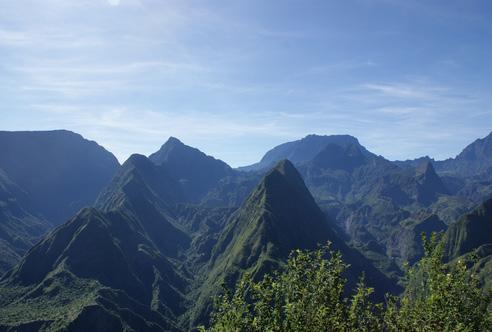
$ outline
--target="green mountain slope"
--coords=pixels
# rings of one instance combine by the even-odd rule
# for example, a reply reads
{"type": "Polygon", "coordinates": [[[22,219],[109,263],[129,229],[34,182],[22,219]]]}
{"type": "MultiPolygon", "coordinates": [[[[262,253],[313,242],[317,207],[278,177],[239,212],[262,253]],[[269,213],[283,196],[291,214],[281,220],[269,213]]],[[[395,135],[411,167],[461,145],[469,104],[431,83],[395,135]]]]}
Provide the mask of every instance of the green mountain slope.
{"type": "MultiPolygon", "coordinates": [[[[376,288],[379,297],[387,291],[399,292],[396,282],[403,261],[413,262],[421,256],[420,232],[444,231],[457,214],[468,209],[473,201],[455,194],[459,184],[444,179],[435,172],[433,163],[426,160],[415,166],[401,167],[368,151],[352,137],[329,138],[314,136],[303,140],[300,145],[290,143],[268,155],[267,162],[286,154],[297,160],[294,164],[286,160],[279,161],[270,171],[240,172],[174,139],[170,139],[159,152],[149,157],[134,154],[121,166],[107,187],[100,193],[94,208],[84,209],[66,223],[58,227],[30,250],[32,239],[17,238],[11,234],[35,233],[40,220],[24,208],[24,196],[29,194],[5,173],[0,173],[0,243],[18,258],[28,251],[17,265],[0,279],[0,329],[91,330],[185,330],[207,321],[213,298],[220,291],[222,282],[232,287],[246,271],[259,279],[264,273],[281,267],[292,249],[311,249],[330,240],[351,266],[347,276],[351,285],[363,271],[368,283],[376,288]]],[[[448,253],[453,260],[477,252],[481,262],[475,266],[485,281],[492,280],[492,244],[484,234],[490,234],[487,223],[491,203],[487,202],[475,212],[466,216],[448,230],[448,253]]]]}
{"type": "Polygon", "coordinates": [[[59,227],[31,250],[16,267],[2,278],[0,285],[3,310],[0,314],[2,325],[27,323],[31,320],[48,321],[43,323],[51,330],[61,326],[69,327],[75,324],[88,328],[93,316],[103,321],[107,320],[125,328],[139,330],[161,330],[176,329],[174,321],[185,309],[184,291],[188,281],[173,261],[177,256],[179,251],[189,246],[190,242],[189,236],[173,224],[166,212],[169,206],[161,201],[168,193],[164,175],[155,173],[155,166],[143,156],[134,155],[124,164],[110,187],[115,191],[101,195],[101,210],[91,209],[83,210],[69,222],[59,227]],[[17,315],[27,306],[34,308],[30,316],[19,320],[17,315]],[[152,188],[146,185],[149,180],[156,181],[152,188]]]}
{"type": "Polygon", "coordinates": [[[268,172],[243,205],[230,219],[213,249],[210,262],[204,269],[204,278],[195,307],[189,312],[189,320],[192,325],[198,322],[206,322],[207,313],[211,310],[211,297],[219,291],[222,283],[233,286],[243,273],[248,272],[255,278],[259,278],[266,272],[280,267],[293,249],[312,249],[331,240],[335,249],[342,251],[346,260],[352,264],[350,279],[354,282],[357,276],[364,270],[370,284],[377,284],[381,291],[393,289],[392,283],[373,267],[362,255],[347,247],[332,228],[333,226],[318,207],[305,185],[300,175],[292,164],[286,160],[278,163],[272,170],[268,172]]]}
{"type": "Polygon", "coordinates": [[[8,272],[0,282],[0,327],[42,327],[48,330],[56,330],[63,327],[72,330],[102,329],[151,330],[164,331],[177,329],[178,318],[189,308],[187,290],[194,277],[193,272],[196,267],[206,262],[223,223],[231,212],[227,209],[211,209],[184,205],[177,203],[181,198],[177,182],[168,175],[164,167],[156,165],[144,156],[132,155],[122,166],[108,187],[100,196],[95,208],[84,209],[71,220],[56,229],[33,248],[29,252],[14,269],[8,272]],[[26,308],[31,308],[29,315],[21,315],[26,308]]]}
{"type": "Polygon", "coordinates": [[[138,326],[149,328],[153,326],[160,330],[174,327],[171,319],[182,312],[182,292],[186,282],[169,260],[161,254],[159,249],[149,238],[145,226],[140,224],[130,213],[118,212],[102,213],[94,209],[84,209],[70,221],[58,228],[30,251],[15,268],[7,273],[0,281],[1,291],[1,325],[7,326],[11,324],[15,326],[33,321],[48,321],[48,330],[78,324],[86,328],[92,322],[83,316],[94,315],[103,321],[108,317],[114,317],[115,323],[134,328],[138,326]],[[19,315],[26,306],[31,308],[30,314],[19,319],[19,315]],[[134,303],[129,308],[127,303],[134,303]]]}

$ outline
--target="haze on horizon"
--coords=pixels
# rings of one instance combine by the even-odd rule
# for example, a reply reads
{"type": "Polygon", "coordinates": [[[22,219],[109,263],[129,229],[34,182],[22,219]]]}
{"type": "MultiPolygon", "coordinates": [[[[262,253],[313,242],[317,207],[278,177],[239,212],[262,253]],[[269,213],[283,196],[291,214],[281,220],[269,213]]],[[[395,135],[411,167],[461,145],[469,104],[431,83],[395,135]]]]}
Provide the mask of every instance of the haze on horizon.
{"type": "Polygon", "coordinates": [[[486,136],[492,129],[492,2],[483,0],[457,1],[352,0],[348,1],[233,1],[81,0],[12,1],[0,0],[0,130],[32,130],[69,129],[98,142],[116,155],[121,163],[132,153],[149,154],[156,151],[171,135],[235,166],[255,163],[270,147],[311,134],[349,134],[357,137],[368,149],[389,159],[405,159],[427,155],[439,159],[453,157],[475,138],[486,136]]]}

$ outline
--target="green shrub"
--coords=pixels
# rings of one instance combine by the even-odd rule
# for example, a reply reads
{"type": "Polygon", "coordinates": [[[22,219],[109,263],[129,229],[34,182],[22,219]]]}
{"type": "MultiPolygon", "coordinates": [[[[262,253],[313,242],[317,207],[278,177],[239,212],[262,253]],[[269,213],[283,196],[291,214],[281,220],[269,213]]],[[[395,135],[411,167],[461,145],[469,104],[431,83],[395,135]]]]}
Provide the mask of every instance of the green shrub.
{"type": "Polygon", "coordinates": [[[239,282],[234,293],[227,290],[216,300],[215,310],[211,317],[211,325],[208,330],[201,326],[201,331],[222,332],[247,332],[266,331],[270,332],[341,331],[492,331],[491,315],[488,309],[491,297],[481,290],[477,277],[469,273],[465,261],[458,261],[454,264],[443,264],[443,244],[434,233],[428,241],[423,237],[425,256],[416,264],[407,270],[406,280],[407,284],[406,290],[400,297],[388,295],[386,305],[373,303],[370,298],[374,290],[366,286],[362,277],[352,295],[347,295],[346,287],[347,281],[343,276],[348,266],[343,261],[340,253],[333,251],[328,244],[314,251],[295,250],[290,256],[284,269],[275,273],[265,275],[263,279],[255,283],[247,274],[239,282]]]}

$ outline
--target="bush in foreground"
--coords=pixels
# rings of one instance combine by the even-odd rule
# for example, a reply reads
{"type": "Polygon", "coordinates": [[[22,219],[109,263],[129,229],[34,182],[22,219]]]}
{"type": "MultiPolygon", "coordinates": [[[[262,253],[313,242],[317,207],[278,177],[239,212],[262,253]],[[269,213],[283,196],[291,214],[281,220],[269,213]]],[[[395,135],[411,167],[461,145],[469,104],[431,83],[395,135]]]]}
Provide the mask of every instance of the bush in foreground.
{"type": "Polygon", "coordinates": [[[284,269],[266,276],[259,282],[252,281],[247,274],[240,280],[234,293],[226,290],[217,300],[209,329],[201,328],[202,331],[220,332],[225,331],[246,332],[267,331],[271,332],[336,331],[492,331],[492,320],[488,307],[491,297],[481,291],[477,277],[469,273],[463,260],[451,265],[443,264],[443,243],[434,234],[428,242],[424,240],[425,256],[416,264],[407,270],[407,287],[402,297],[388,296],[387,304],[373,303],[370,298],[375,289],[366,286],[362,277],[351,295],[345,296],[347,282],[343,275],[348,267],[343,261],[340,253],[332,250],[328,244],[314,251],[295,250],[290,256],[284,269]]]}

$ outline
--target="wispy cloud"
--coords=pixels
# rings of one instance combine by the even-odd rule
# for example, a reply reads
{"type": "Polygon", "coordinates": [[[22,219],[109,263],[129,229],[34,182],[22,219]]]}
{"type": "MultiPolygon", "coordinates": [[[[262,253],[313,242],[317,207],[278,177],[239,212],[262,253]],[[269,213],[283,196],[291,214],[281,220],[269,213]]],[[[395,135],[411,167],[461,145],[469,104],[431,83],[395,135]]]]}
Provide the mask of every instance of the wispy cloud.
{"type": "MultiPolygon", "coordinates": [[[[0,1],[0,89],[2,129],[40,129],[69,128],[98,141],[116,153],[122,161],[132,152],[151,153],[171,134],[235,165],[253,162],[269,147],[310,133],[355,135],[370,148],[390,158],[403,158],[426,154],[447,158],[469,141],[492,127],[489,89],[490,67],[481,55],[490,53],[490,47],[475,39],[488,33],[477,25],[470,28],[455,21],[471,23],[466,17],[461,17],[453,4],[442,6],[421,1],[412,4],[404,1],[369,1],[337,2],[315,1],[309,5],[285,3],[281,7],[262,1],[247,1],[222,4],[211,2],[171,0],[162,1],[140,0],[46,0],[0,1]]],[[[463,10],[463,15],[480,16],[484,15],[473,10],[463,10]]]]}
{"type": "Polygon", "coordinates": [[[361,85],[361,88],[373,92],[377,93],[383,96],[390,97],[402,98],[411,99],[420,99],[418,100],[426,99],[430,99],[443,94],[447,92],[447,88],[439,86],[427,86],[417,83],[410,84],[406,83],[369,83],[361,85]]]}

